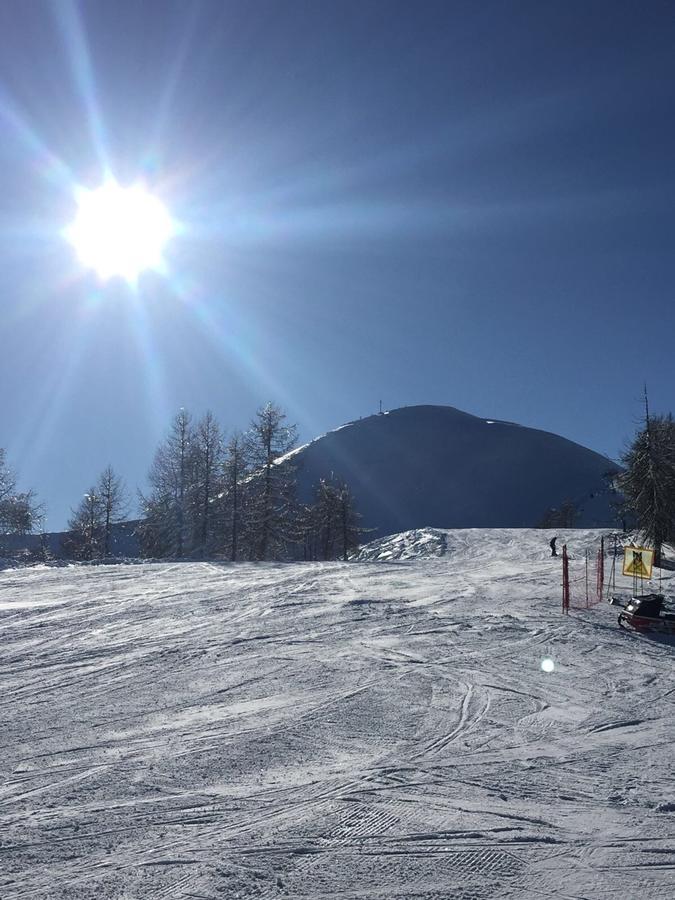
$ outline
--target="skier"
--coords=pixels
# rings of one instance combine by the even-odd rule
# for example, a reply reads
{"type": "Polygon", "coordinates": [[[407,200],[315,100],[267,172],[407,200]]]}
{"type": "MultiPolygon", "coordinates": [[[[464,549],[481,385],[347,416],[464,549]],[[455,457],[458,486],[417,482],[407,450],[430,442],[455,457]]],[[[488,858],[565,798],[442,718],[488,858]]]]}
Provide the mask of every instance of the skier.
{"type": "Polygon", "coordinates": [[[556,543],[557,538],[555,535],[551,540],[549,544],[549,545],[551,549],[551,554],[552,558],[557,556],[556,543]]]}

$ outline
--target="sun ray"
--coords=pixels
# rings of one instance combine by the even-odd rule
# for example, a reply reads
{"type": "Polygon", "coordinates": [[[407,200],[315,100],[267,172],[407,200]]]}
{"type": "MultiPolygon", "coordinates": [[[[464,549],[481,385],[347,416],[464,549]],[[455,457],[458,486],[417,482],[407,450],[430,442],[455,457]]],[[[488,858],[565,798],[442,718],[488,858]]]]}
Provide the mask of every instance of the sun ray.
{"type": "MultiPolygon", "coordinates": [[[[37,172],[49,183],[64,189],[70,189],[75,181],[73,174],[67,165],[45,145],[37,133],[25,120],[18,111],[11,97],[0,86],[0,122],[4,122],[7,127],[7,131],[16,138],[28,152],[37,172]]],[[[4,137],[5,143],[8,138],[4,137]]]]}
{"type": "Polygon", "coordinates": [[[172,65],[163,78],[163,89],[158,102],[150,153],[154,154],[154,149],[162,141],[173,100],[188,58],[198,19],[199,6],[195,4],[186,11],[185,19],[181,19],[181,26],[178,38],[178,44],[172,65]]]}
{"type": "MultiPolygon", "coordinates": [[[[54,436],[58,432],[66,403],[75,396],[75,387],[81,371],[81,363],[90,341],[89,336],[96,323],[92,310],[94,303],[81,307],[78,314],[72,316],[69,327],[62,332],[63,346],[59,364],[53,366],[51,377],[36,384],[32,402],[32,409],[25,415],[21,432],[17,437],[17,444],[23,448],[22,457],[27,468],[36,467],[39,460],[47,458],[54,436]]],[[[53,334],[45,335],[46,345],[53,345],[53,334]]]]}
{"type": "Polygon", "coordinates": [[[193,320],[198,326],[201,334],[219,354],[236,363],[239,371],[246,373],[249,386],[256,392],[283,405],[293,419],[309,420],[309,413],[298,401],[297,397],[287,392],[276,375],[263,364],[263,358],[252,334],[252,321],[250,315],[239,316],[233,303],[222,307],[222,316],[215,313],[218,306],[212,299],[206,297],[195,282],[175,275],[168,281],[173,295],[191,311],[193,320]]]}
{"type": "Polygon", "coordinates": [[[144,299],[134,295],[131,302],[126,305],[128,333],[135,344],[142,368],[142,377],[138,380],[145,396],[143,407],[147,418],[151,419],[156,434],[161,433],[172,412],[166,388],[167,379],[163,362],[163,356],[159,351],[154,336],[155,331],[147,304],[144,299]]]}
{"type": "Polygon", "coordinates": [[[72,0],[60,0],[51,7],[66,47],[66,56],[69,61],[77,88],[84,106],[93,144],[102,171],[108,171],[110,167],[108,157],[106,131],[103,118],[100,112],[96,91],[95,80],[85,33],[77,6],[72,0]]]}

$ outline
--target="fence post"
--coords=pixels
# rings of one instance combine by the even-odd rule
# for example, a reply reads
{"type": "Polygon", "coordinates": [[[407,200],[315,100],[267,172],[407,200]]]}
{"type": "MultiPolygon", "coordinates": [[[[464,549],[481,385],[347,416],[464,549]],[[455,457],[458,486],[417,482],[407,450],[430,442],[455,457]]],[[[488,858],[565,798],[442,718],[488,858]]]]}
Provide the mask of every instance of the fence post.
{"type": "Polygon", "coordinates": [[[563,614],[568,614],[570,599],[569,576],[569,570],[567,548],[566,543],[563,547],[563,587],[562,608],[563,614]]]}
{"type": "Polygon", "coordinates": [[[597,572],[596,589],[596,598],[599,603],[602,599],[604,587],[604,535],[601,539],[601,544],[600,549],[598,552],[597,572]]]}

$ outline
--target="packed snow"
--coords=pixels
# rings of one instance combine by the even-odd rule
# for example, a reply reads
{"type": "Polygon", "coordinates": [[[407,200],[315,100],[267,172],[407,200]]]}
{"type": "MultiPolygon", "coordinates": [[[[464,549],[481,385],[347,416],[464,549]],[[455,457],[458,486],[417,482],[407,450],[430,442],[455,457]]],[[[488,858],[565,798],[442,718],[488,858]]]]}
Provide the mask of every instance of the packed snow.
{"type": "MultiPolygon", "coordinates": [[[[561,616],[560,559],[550,557],[548,532],[523,530],[435,530],[390,539],[361,561],[301,564],[164,563],[108,566],[33,567],[0,571],[0,743],[0,897],[48,900],[167,900],[231,898],[412,898],[426,900],[671,898],[675,876],[674,645],[619,630],[615,608],[605,602],[561,616]]],[[[595,550],[599,532],[563,532],[578,572],[587,549],[595,550]]],[[[669,570],[661,574],[666,595],[675,586],[669,570]]],[[[627,595],[631,580],[617,578],[617,589],[627,595]]]]}

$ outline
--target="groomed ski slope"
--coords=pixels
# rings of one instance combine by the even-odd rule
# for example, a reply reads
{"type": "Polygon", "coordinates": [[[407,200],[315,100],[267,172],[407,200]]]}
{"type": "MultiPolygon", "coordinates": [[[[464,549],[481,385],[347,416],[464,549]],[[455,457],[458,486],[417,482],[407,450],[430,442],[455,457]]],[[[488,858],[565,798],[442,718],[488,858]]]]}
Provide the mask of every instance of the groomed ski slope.
{"type": "MultiPolygon", "coordinates": [[[[219,898],[355,898],[453,900],[554,897],[569,900],[672,898],[675,892],[674,646],[621,631],[609,604],[560,615],[560,561],[549,557],[547,531],[467,530],[407,535],[408,559],[385,562],[237,565],[188,563],[10,569],[0,575],[0,897],[80,900],[215,900],[219,898]],[[552,674],[540,669],[547,656],[556,664],[552,674]],[[434,557],[415,558],[425,544],[434,557]]],[[[599,533],[568,532],[568,543],[578,561],[599,533]]]]}

